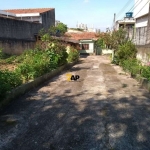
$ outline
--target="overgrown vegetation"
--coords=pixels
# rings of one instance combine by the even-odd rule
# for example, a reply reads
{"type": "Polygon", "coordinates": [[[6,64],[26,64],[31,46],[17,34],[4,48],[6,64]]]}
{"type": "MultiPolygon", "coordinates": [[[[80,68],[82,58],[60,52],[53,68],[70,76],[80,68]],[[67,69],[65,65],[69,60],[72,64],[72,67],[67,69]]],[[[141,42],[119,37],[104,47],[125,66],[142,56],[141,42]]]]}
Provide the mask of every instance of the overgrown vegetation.
{"type": "Polygon", "coordinates": [[[41,38],[47,45],[46,44],[46,49],[42,50],[38,48],[37,48],[33,50],[26,50],[22,55],[18,56],[11,56],[3,53],[1,49],[0,54],[0,64],[8,64],[8,63],[17,65],[15,66],[17,67],[13,70],[0,70],[0,100],[1,100],[6,96],[7,92],[20,85],[24,83],[34,79],[57,68],[62,65],[67,64],[65,63],[72,62],[78,60],[79,56],[79,54],[77,50],[72,47],[70,49],[69,53],[67,53],[66,49],[67,48],[55,39],[51,37],[50,33],[45,33],[42,31],[40,32],[41,38]]]}
{"type": "Polygon", "coordinates": [[[127,72],[130,72],[134,77],[137,73],[138,74],[141,76],[147,78],[150,82],[150,63],[147,64],[149,65],[142,65],[141,62],[136,59],[137,51],[135,44],[130,40],[129,40],[127,36],[126,31],[121,28],[117,31],[113,31],[112,33],[107,33],[102,36],[101,37],[98,42],[99,42],[99,44],[103,46],[104,45],[114,49],[115,51],[114,57],[112,63],[119,65],[127,72]]]}
{"type": "Polygon", "coordinates": [[[39,34],[41,36],[45,35],[46,37],[47,35],[54,36],[61,36],[65,34],[66,31],[67,33],[67,27],[68,29],[67,25],[66,25],[62,23],[58,23],[56,26],[52,26],[47,30],[42,29],[39,34]]]}
{"type": "Polygon", "coordinates": [[[98,38],[99,36],[98,42],[97,40],[97,45],[98,43],[100,47],[101,45],[101,49],[102,48],[117,49],[119,45],[121,45],[127,42],[127,38],[126,34],[127,35],[125,30],[122,28],[118,29],[120,30],[109,32],[103,33],[99,33],[98,38]]]}

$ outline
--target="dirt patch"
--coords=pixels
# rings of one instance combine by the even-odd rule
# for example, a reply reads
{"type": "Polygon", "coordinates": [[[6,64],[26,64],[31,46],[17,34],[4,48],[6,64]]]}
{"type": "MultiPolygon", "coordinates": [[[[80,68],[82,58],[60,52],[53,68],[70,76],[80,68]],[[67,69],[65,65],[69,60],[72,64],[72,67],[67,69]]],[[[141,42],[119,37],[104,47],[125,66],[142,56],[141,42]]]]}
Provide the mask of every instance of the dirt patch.
{"type": "Polygon", "coordinates": [[[16,64],[0,64],[0,70],[5,70],[14,71],[17,66],[16,64]]]}

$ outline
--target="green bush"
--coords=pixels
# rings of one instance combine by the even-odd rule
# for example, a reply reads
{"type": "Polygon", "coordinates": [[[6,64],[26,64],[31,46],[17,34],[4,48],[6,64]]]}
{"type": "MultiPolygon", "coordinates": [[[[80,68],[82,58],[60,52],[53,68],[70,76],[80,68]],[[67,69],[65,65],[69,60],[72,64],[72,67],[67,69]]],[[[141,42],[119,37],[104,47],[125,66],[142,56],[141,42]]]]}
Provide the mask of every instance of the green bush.
{"type": "Polygon", "coordinates": [[[121,45],[119,45],[117,51],[115,53],[115,61],[120,64],[122,64],[124,60],[133,59],[137,58],[136,57],[137,50],[135,46],[131,41],[127,41],[127,42],[121,45]]]}
{"type": "Polygon", "coordinates": [[[140,74],[141,69],[141,65],[139,61],[136,60],[138,59],[129,59],[127,60],[123,60],[121,64],[120,64],[123,68],[126,72],[127,71],[131,72],[132,75],[140,74]]]}
{"type": "Polygon", "coordinates": [[[25,51],[23,55],[24,55],[24,58],[21,64],[17,67],[15,71],[20,74],[21,74],[21,76],[24,82],[29,80],[32,79],[33,79],[42,75],[45,73],[49,72],[50,70],[50,63],[49,58],[46,52],[45,52],[38,50],[27,50],[29,51],[25,51]]]}
{"type": "Polygon", "coordinates": [[[79,51],[75,49],[72,47],[71,46],[68,57],[68,62],[70,62],[77,61],[79,58],[79,51]]]}
{"type": "Polygon", "coordinates": [[[50,58],[50,63],[52,67],[53,65],[53,68],[57,68],[59,66],[66,64],[67,62],[68,52],[67,54],[65,46],[62,45],[58,42],[56,41],[52,41],[54,42],[48,44],[48,49],[46,51],[50,58]]]}
{"type": "Polygon", "coordinates": [[[141,76],[148,79],[150,82],[150,66],[142,66],[141,71],[141,76]]]}
{"type": "Polygon", "coordinates": [[[17,72],[13,72],[6,70],[4,71],[0,71],[0,97],[1,97],[0,99],[5,97],[6,93],[16,87],[22,84],[22,81],[20,77],[20,74],[15,73],[17,72]]]}

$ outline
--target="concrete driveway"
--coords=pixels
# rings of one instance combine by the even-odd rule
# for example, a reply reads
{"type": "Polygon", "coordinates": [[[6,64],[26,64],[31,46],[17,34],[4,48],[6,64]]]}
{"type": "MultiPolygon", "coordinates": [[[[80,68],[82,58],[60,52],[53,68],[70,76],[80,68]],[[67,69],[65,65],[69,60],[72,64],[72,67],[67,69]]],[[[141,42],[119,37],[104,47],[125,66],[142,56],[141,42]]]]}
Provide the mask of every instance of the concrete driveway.
{"type": "Polygon", "coordinates": [[[111,65],[108,57],[104,56],[90,56],[81,59],[81,62],[76,65],[70,70],[66,72],[62,72],[60,75],[45,83],[40,87],[36,88],[12,103],[2,112],[0,112],[0,150],[150,150],[150,94],[144,89],[140,88],[138,82],[126,75],[124,73],[119,66],[111,65]],[[66,73],[69,73],[80,76],[79,81],[67,81],[66,73]]]}

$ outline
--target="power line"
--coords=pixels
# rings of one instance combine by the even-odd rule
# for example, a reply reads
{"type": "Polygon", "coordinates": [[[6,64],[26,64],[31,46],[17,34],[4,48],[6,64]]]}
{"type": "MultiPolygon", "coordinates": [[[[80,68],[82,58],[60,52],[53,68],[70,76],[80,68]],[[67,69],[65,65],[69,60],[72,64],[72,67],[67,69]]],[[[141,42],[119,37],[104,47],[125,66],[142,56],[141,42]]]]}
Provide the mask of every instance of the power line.
{"type": "Polygon", "coordinates": [[[124,13],[124,11],[128,5],[133,1],[129,0],[125,5],[119,12],[117,18],[116,16],[116,20],[122,13],[123,11],[124,13]]]}
{"type": "Polygon", "coordinates": [[[132,8],[127,12],[133,11],[142,1],[142,0],[141,1],[139,0],[132,6],[132,8]],[[139,3],[137,2],[141,2],[139,3]],[[136,4],[137,4],[137,5],[136,6],[136,4]]]}
{"type": "Polygon", "coordinates": [[[150,0],[140,9],[140,11],[133,17],[135,18],[143,9],[150,1],[150,0]]]}

